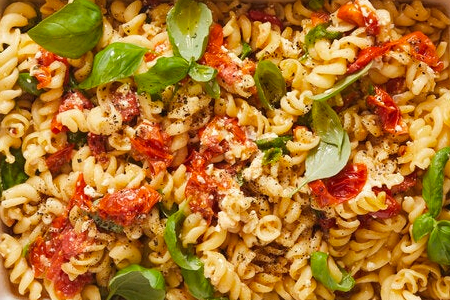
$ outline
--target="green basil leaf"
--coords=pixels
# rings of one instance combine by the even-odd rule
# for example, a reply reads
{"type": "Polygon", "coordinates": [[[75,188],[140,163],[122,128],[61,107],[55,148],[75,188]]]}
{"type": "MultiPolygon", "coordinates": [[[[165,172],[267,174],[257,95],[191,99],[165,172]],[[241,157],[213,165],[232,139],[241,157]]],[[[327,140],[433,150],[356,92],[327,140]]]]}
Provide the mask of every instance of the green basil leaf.
{"type": "Polygon", "coordinates": [[[211,67],[206,65],[202,65],[195,62],[193,62],[190,67],[188,73],[190,77],[194,80],[198,82],[206,82],[211,81],[215,78],[217,74],[217,70],[211,67]]]}
{"type": "Polygon", "coordinates": [[[240,56],[240,59],[243,60],[247,57],[252,53],[252,49],[250,45],[249,44],[244,42],[243,44],[242,42],[242,52],[240,56]]]}
{"type": "Polygon", "coordinates": [[[196,61],[201,58],[206,48],[208,40],[209,30],[212,23],[212,14],[208,7],[204,3],[200,3],[192,0],[179,0],[169,12],[167,16],[167,29],[174,52],[189,61],[193,60],[196,61]]]}
{"type": "Polygon", "coordinates": [[[103,23],[101,10],[97,5],[87,0],[77,0],[68,4],[61,9],[40,22],[40,23],[28,31],[29,36],[38,44],[47,50],[63,57],[74,58],[79,58],[85,53],[94,48],[102,36],[103,30],[103,23]]]}
{"type": "Polygon", "coordinates": [[[428,258],[433,261],[442,265],[450,265],[450,221],[442,220],[438,221],[431,233],[428,241],[427,250],[428,258]]]}
{"type": "Polygon", "coordinates": [[[319,11],[318,10],[322,9],[322,8],[324,4],[324,0],[309,0],[308,4],[309,8],[310,8],[315,11],[319,11]]]}
{"type": "Polygon", "coordinates": [[[264,151],[264,155],[262,161],[262,165],[266,165],[275,163],[276,162],[281,158],[283,154],[283,150],[280,148],[271,148],[264,151]]]}
{"type": "Polygon", "coordinates": [[[427,205],[429,213],[434,217],[438,216],[442,208],[443,196],[444,169],[446,164],[449,159],[450,151],[450,147],[445,147],[436,152],[430,163],[429,167],[423,178],[423,182],[422,195],[427,205]]]}
{"type": "Polygon", "coordinates": [[[305,51],[316,42],[316,40],[322,39],[326,39],[331,40],[340,38],[343,34],[340,32],[333,32],[327,31],[327,29],[330,25],[332,23],[321,23],[313,28],[306,34],[304,47],[305,51]]]}
{"type": "Polygon", "coordinates": [[[82,147],[87,144],[87,133],[85,132],[78,131],[74,133],[69,131],[67,133],[67,142],[70,144],[74,144],[76,149],[78,149],[82,147]]]}
{"type": "Polygon", "coordinates": [[[200,269],[203,264],[200,259],[183,247],[181,242],[178,237],[180,232],[181,227],[183,222],[186,217],[184,213],[184,206],[180,206],[179,210],[168,218],[164,234],[164,239],[172,258],[179,267],[184,269],[191,270],[196,270],[200,269]]]}
{"type": "Polygon", "coordinates": [[[368,72],[372,65],[372,62],[371,62],[359,71],[344,78],[339,81],[331,88],[320,94],[309,96],[307,97],[315,101],[324,101],[335,96],[341,92],[346,88],[363,76],[368,72]]]}
{"type": "Polygon", "coordinates": [[[8,189],[16,185],[23,183],[27,180],[29,176],[24,172],[25,159],[22,154],[21,149],[10,148],[10,152],[15,158],[14,163],[9,163],[5,161],[6,157],[2,156],[0,160],[0,180],[1,178],[0,187],[0,196],[3,191],[8,189]]]}
{"type": "Polygon", "coordinates": [[[121,225],[117,224],[112,220],[107,219],[103,219],[96,213],[89,213],[90,218],[91,218],[98,227],[104,229],[104,230],[116,233],[122,233],[124,228],[121,225]]]}
{"type": "Polygon", "coordinates": [[[268,60],[263,60],[258,63],[254,76],[255,83],[260,101],[263,106],[267,109],[273,110],[275,104],[279,103],[280,99],[286,94],[286,83],[279,68],[272,62],[268,60]]]}
{"type": "Polygon", "coordinates": [[[287,151],[286,144],[289,141],[293,139],[293,135],[285,135],[287,136],[283,136],[272,138],[265,138],[254,141],[260,150],[267,150],[271,148],[281,148],[284,150],[282,151],[287,151]]]}
{"type": "Polygon", "coordinates": [[[21,73],[19,74],[18,83],[22,90],[34,96],[38,96],[42,94],[44,91],[43,89],[38,89],[37,86],[40,82],[33,76],[32,76],[28,73],[21,73]]]}
{"type": "Polygon", "coordinates": [[[431,213],[426,213],[416,218],[413,224],[412,233],[413,238],[416,242],[420,240],[423,237],[430,233],[433,229],[436,223],[434,219],[430,214],[431,213]]]}
{"type": "Polygon", "coordinates": [[[104,49],[96,54],[94,58],[92,73],[82,82],[77,86],[81,89],[88,89],[116,80],[122,79],[130,76],[134,73],[141,63],[145,54],[147,49],[128,43],[117,42],[109,45],[104,49]]]}
{"type": "Polygon", "coordinates": [[[109,292],[107,300],[111,299],[114,295],[118,295],[128,300],[145,300],[150,299],[157,300],[161,300],[165,299],[165,281],[161,272],[155,269],[148,269],[138,265],[133,264],[117,272],[117,274],[113,277],[109,283],[109,292]]]}
{"type": "Polygon", "coordinates": [[[326,253],[317,251],[311,254],[311,268],[313,277],[320,282],[327,288],[333,291],[337,290],[340,291],[347,292],[351,290],[355,284],[355,281],[351,275],[343,269],[341,269],[342,274],[342,278],[340,282],[336,282],[330,273],[327,260],[329,255],[326,253]]]}
{"type": "Polygon", "coordinates": [[[345,131],[344,135],[344,139],[341,149],[335,145],[321,141],[318,146],[313,149],[308,153],[305,164],[306,164],[305,176],[308,183],[309,182],[319,179],[329,178],[340,172],[346,165],[350,156],[351,147],[348,135],[345,131]]]}
{"type": "Polygon", "coordinates": [[[21,256],[25,258],[29,257],[28,256],[29,251],[30,243],[28,243],[23,247],[22,251],[21,256]]]}
{"type": "Polygon", "coordinates": [[[205,83],[204,82],[204,87],[209,96],[210,96],[214,99],[218,99],[220,96],[220,87],[216,78],[215,78],[211,80],[205,83]]]}
{"type": "Polygon", "coordinates": [[[209,280],[205,277],[204,273],[204,269],[203,265],[197,270],[193,270],[181,269],[181,273],[191,295],[198,299],[209,299],[213,296],[214,289],[209,280]]]}
{"type": "Polygon", "coordinates": [[[139,74],[134,76],[134,78],[138,88],[138,93],[146,92],[151,95],[157,94],[159,93],[168,86],[176,83],[185,78],[188,73],[189,67],[189,62],[184,59],[180,57],[175,56],[173,57],[162,57],[157,60],[155,65],[151,68],[145,73],[139,74]]]}
{"type": "Polygon", "coordinates": [[[312,127],[315,133],[321,137],[321,141],[334,145],[340,148],[343,142],[344,136],[345,131],[342,126],[338,115],[327,103],[323,102],[314,102],[312,108],[312,127]]]}

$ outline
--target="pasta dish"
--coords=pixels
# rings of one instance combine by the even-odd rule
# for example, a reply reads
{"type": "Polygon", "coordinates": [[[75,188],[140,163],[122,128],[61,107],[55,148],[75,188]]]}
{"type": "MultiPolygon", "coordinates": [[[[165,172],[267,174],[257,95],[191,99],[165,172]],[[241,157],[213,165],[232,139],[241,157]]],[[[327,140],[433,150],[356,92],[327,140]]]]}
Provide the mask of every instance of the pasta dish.
{"type": "Polygon", "coordinates": [[[17,296],[30,299],[125,300],[156,299],[302,300],[313,299],[450,299],[450,98],[448,36],[449,18],[440,8],[415,0],[406,4],[391,0],[301,0],[285,3],[196,0],[161,1],[47,0],[41,2],[11,1],[0,17],[0,216],[4,229],[0,236],[1,263],[17,296]]]}

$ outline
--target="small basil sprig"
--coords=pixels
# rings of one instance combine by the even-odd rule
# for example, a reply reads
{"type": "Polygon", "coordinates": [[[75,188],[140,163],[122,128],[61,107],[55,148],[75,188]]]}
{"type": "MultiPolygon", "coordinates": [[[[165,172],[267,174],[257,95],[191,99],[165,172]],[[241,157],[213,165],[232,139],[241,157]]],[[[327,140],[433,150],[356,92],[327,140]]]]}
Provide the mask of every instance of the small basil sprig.
{"type": "Polygon", "coordinates": [[[107,300],[111,299],[114,295],[118,295],[128,300],[144,300],[148,299],[161,300],[165,299],[165,281],[161,272],[155,269],[148,269],[136,264],[132,264],[121,270],[110,280],[108,288],[109,288],[109,293],[106,299],[107,300]]]}
{"type": "Polygon", "coordinates": [[[348,162],[351,151],[351,146],[348,134],[343,128],[339,118],[335,111],[325,102],[317,102],[313,102],[311,115],[312,123],[312,127],[314,131],[321,139],[318,145],[308,153],[305,163],[305,181],[291,195],[295,194],[303,185],[315,180],[327,178],[334,176],[342,170],[348,162]]]}
{"type": "Polygon", "coordinates": [[[257,90],[258,96],[263,107],[270,110],[274,109],[274,105],[278,103],[282,97],[286,94],[286,83],[279,68],[275,64],[269,60],[263,60],[258,62],[254,76],[255,83],[257,90]]]}
{"type": "Polygon", "coordinates": [[[185,205],[181,205],[178,211],[171,215],[168,219],[166,224],[166,228],[164,234],[164,239],[166,243],[172,258],[178,266],[184,269],[191,270],[196,270],[200,269],[203,264],[197,256],[190,252],[182,246],[181,242],[178,237],[180,232],[180,229],[184,220],[186,217],[184,212],[185,208],[185,205]]]}
{"type": "Polygon", "coordinates": [[[435,218],[440,214],[442,208],[443,196],[444,168],[449,159],[450,153],[450,147],[446,147],[439,150],[432,159],[429,167],[423,178],[422,185],[422,196],[428,207],[428,212],[416,218],[413,224],[412,233],[413,239],[417,241],[429,234],[430,234],[427,246],[427,253],[430,260],[443,265],[450,265],[450,221],[444,220],[437,221],[435,218]]]}
{"type": "Polygon", "coordinates": [[[243,60],[247,57],[252,53],[252,49],[250,45],[249,44],[244,42],[243,44],[242,42],[242,52],[240,56],[240,59],[243,60]]]}
{"type": "Polygon", "coordinates": [[[43,89],[38,89],[37,86],[40,82],[33,76],[32,76],[28,73],[21,73],[19,74],[18,83],[22,90],[34,96],[38,96],[42,94],[44,91],[43,89]]]}
{"type": "Polygon", "coordinates": [[[21,149],[10,148],[10,152],[15,158],[14,163],[10,163],[6,162],[6,157],[2,156],[0,159],[0,196],[3,191],[8,189],[14,186],[22,183],[26,181],[29,177],[24,170],[25,163],[25,159],[22,154],[21,149]]]}
{"type": "Polygon", "coordinates": [[[324,4],[324,0],[309,0],[308,3],[309,8],[310,8],[315,11],[317,11],[321,9],[322,9],[322,8],[324,4]]]}
{"type": "Polygon", "coordinates": [[[78,149],[82,147],[87,144],[87,134],[86,132],[78,131],[73,133],[73,132],[68,131],[67,134],[67,142],[70,144],[74,144],[76,149],[78,149]]]}
{"type": "Polygon", "coordinates": [[[179,0],[169,12],[167,16],[167,29],[170,41],[173,47],[174,52],[188,61],[200,59],[204,52],[208,41],[209,31],[212,21],[212,13],[206,5],[192,0],[179,0]]]}
{"type": "Polygon", "coordinates": [[[68,4],[60,10],[43,20],[37,25],[28,31],[29,36],[38,44],[47,50],[63,57],[74,58],[79,58],[85,53],[94,48],[102,36],[103,30],[103,23],[101,10],[97,5],[87,0],[77,0],[68,4]]]}
{"type": "Polygon", "coordinates": [[[115,223],[113,220],[107,219],[103,219],[97,214],[99,213],[89,213],[90,218],[92,219],[97,226],[97,227],[101,228],[110,232],[118,233],[122,233],[124,228],[120,225],[115,223]]]}
{"type": "Polygon", "coordinates": [[[316,42],[316,40],[322,39],[326,39],[331,40],[340,38],[343,34],[341,32],[337,32],[327,31],[327,29],[330,25],[332,23],[321,23],[316,26],[310,30],[309,31],[306,35],[305,38],[304,51],[307,52],[307,49],[311,46],[316,42]]]}
{"type": "Polygon", "coordinates": [[[315,101],[324,101],[335,96],[341,92],[346,88],[363,76],[367,73],[372,65],[372,62],[359,71],[346,77],[339,81],[331,88],[322,93],[316,95],[308,96],[307,97],[315,101]]]}
{"type": "Polygon", "coordinates": [[[179,238],[180,231],[182,224],[186,217],[185,212],[187,201],[186,203],[181,204],[178,211],[169,216],[164,234],[164,239],[172,258],[181,269],[182,275],[190,293],[195,297],[199,299],[209,299],[212,297],[214,289],[208,279],[204,275],[204,263],[188,249],[183,248],[182,244],[179,238]]]}
{"type": "Polygon", "coordinates": [[[86,79],[77,86],[81,89],[88,89],[116,80],[122,79],[130,76],[134,73],[141,63],[145,54],[147,49],[128,43],[116,42],[109,45],[104,49],[96,54],[94,58],[93,67],[92,71],[86,79]]]}
{"type": "Polygon", "coordinates": [[[156,64],[145,73],[139,74],[134,76],[135,81],[138,87],[138,93],[146,92],[152,95],[157,94],[161,91],[168,86],[176,83],[185,78],[188,73],[189,69],[189,63],[184,58],[176,56],[171,57],[162,57],[157,59],[156,64]]]}
{"type": "Polygon", "coordinates": [[[311,268],[313,277],[324,285],[324,286],[333,291],[337,290],[340,291],[347,292],[351,290],[355,285],[355,281],[353,277],[347,272],[343,269],[340,269],[342,273],[342,278],[340,282],[336,282],[334,278],[331,275],[329,270],[327,261],[328,257],[327,253],[317,251],[311,254],[311,268]]]}
{"type": "Polygon", "coordinates": [[[288,154],[289,152],[285,144],[294,137],[290,136],[284,136],[273,138],[266,138],[254,141],[259,149],[263,151],[264,153],[262,164],[265,165],[274,163],[279,160],[280,157],[284,154],[288,154]]]}

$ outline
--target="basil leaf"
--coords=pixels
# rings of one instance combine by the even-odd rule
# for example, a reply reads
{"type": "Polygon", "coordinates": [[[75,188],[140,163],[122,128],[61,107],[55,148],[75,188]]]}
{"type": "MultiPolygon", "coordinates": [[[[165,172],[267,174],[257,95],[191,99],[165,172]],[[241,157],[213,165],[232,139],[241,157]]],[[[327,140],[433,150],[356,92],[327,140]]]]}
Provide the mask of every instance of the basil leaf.
{"type": "Polygon", "coordinates": [[[309,8],[310,8],[315,11],[319,11],[318,10],[322,9],[322,8],[324,4],[324,0],[309,0],[308,4],[309,8]]]}
{"type": "Polygon", "coordinates": [[[372,65],[372,62],[371,62],[359,71],[342,79],[336,83],[333,87],[320,94],[309,96],[307,97],[315,101],[324,101],[330,98],[335,96],[341,92],[350,85],[366,74],[369,70],[372,65]]]}
{"type": "Polygon", "coordinates": [[[262,161],[262,165],[266,165],[275,163],[276,162],[280,159],[283,154],[283,150],[280,148],[272,148],[264,151],[264,155],[262,161]]]}
{"type": "Polygon", "coordinates": [[[23,247],[22,251],[21,256],[25,258],[29,257],[28,256],[29,251],[30,243],[28,243],[23,247]]]}
{"type": "Polygon", "coordinates": [[[111,232],[118,233],[122,233],[124,228],[121,225],[117,224],[112,220],[107,219],[103,219],[96,213],[90,213],[89,215],[94,222],[98,227],[111,232]]]}
{"type": "Polygon", "coordinates": [[[204,273],[204,269],[203,265],[197,270],[193,270],[181,269],[181,273],[191,295],[198,299],[209,299],[213,296],[214,289],[209,280],[205,277],[204,273]]]}
{"type": "Polygon", "coordinates": [[[87,133],[85,132],[78,131],[74,133],[69,131],[67,133],[67,142],[70,144],[74,144],[76,149],[78,149],[86,145],[87,141],[87,133]]]}
{"type": "Polygon", "coordinates": [[[329,255],[326,253],[317,251],[311,254],[311,268],[313,277],[320,282],[327,288],[333,291],[337,290],[340,291],[347,292],[351,290],[355,284],[355,281],[351,275],[343,269],[341,269],[342,274],[342,278],[339,283],[334,280],[330,273],[327,260],[329,255]]]}
{"type": "Polygon", "coordinates": [[[138,88],[138,93],[146,92],[151,95],[157,94],[159,93],[168,86],[176,83],[185,78],[188,73],[189,67],[189,63],[184,59],[180,57],[175,56],[173,57],[163,57],[159,58],[154,66],[145,73],[139,74],[134,76],[134,78],[138,88]]]}
{"type": "Polygon", "coordinates": [[[340,32],[331,32],[326,30],[330,25],[332,23],[321,23],[313,28],[306,34],[304,47],[305,51],[306,52],[308,48],[316,42],[316,40],[322,39],[326,39],[331,40],[340,38],[343,34],[340,32]]]}
{"type": "Polygon", "coordinates": [[[257,89],[258,95],[262,105],[267,109],[272,110],[274,107],[286,93],[286,83],[279,68],[272,62],[268,60],[263,60],[258,63],[254,76],[255,84],[257,89]]]}
{"type": "Polygon", "coordinates": [[[169,12],[167,16],[167,29],[174,52],[189,61],[193,60],[196,61],[201,58],[205,50],[208,41],[209,29],[212,23],[212,14],[208,7],[204,3],[200,3],[192,0],[179,0],[169,12]]]}
{"type": "Polygon", "coordinates": [[[444,169],[446,164],[449,159],[450,151],[450,147],[445,147],[436,152],[430,163],[429,167],[423,178],[423,182],[422,195],[427,205],[429,213],[434,217],[438,216],[440,212],[442,207],[443,195],[444,169]]]}
{"type": "Polygon", "coordinates": [[[204,86],[205,89],[208,94],[209,95],[214,99],[218,99],[220,96],[220,87],[216,78],[213,79],[205,83],[204,86]]]}
{"type": "Polygon", "coordinates": [[[184,209],[182,205],[179,210],[168,218],[164,235],[164,239],[166,243],[172,258],[179,267],[184,269],[191,270],[196,270],[200,269],[203,264],[198,257],[193,254],[188,252],[188,249],[183,248],[182,244],[178,237],[180,232],[180,228],[185,218],[184,209]]]}
{"type": "Polygon", "coordinates": [[[206,82],[211,81],[215,78],[217,74],[217,70],[209,66],[199,64],[195,62],[193,62],[190,67],[188,73],[190,77],[194,80],[198,82],[206,82]]]}
{"type": "Polygon", "coordinates": [[[433,229],[436,223],[434,219],[429,212],[424,214],[416,218],[413,224],[412,233],[413,238],[416,242],[420,240],[423,237],[430,233],[433,229]]]}
{"type": "Polygon", "coordinates": [[[93,65],[93,69],[90,75],[82,82],[77,86],[81,89],[88,89],[116,80],[122,79],[131,76],[139,66],[141,63],[144,55],[147,51],[147,49],[128,43],[116,42],[109,45],[104,49],[95,55],[93,65]]]}
{"type": "Polygon", "coordinates": [[[44,91],[43,89],[38,89],[37,86],[40,82],[33,76],[32,76],[28,73],[21,73],[19,74],[18,83],[22,90],[34,96],[38,96],[42,94],[44,91]]]}
{"type": "Polygon", "coordinates": [[[337,114],[327,103],[323,102],[314,102],[312,108],[312,127],[314,131],[321,139],[321,141],[334,145],[340,148],[343,142],[345,132],[341,124],[341,122],[337,114]]]}
{"type": "Polygon", "coordinates": [[[345,133],[342,148],[340,148],[335,145],[321,141],[318,146],[310,151],[307,156],[305,164],[306,164],[306,172],[305,170],[306,183],[319,179],[329,178],[340,172],[346,165],[350,156],[351,148],[349,138],[347,133],[345,133]]]}
{"type": "Polygon", "coordinates": [[[243,60],[247,57],[252,53],[252,49],[250,45],[249,44],[244,42],[243,44],[242,42],[242,52],[240,56],[240,59],[243,60]]]}
{"type": "Polygon", "coordinates": [[[433,261],[442,265],[450,265],[450,221],[442,220],[438,221],[431,233],[428,241],[427,250],[428,258],[433,261]]]}
{"type": "Polygon", "coordinates": [[[165,299],[165,283],[164,278],[160,271],[153,269],[148,269],[138,265],[133,264],[117,272],[117,274],[113,277],[109,283],[109,292],[107,300],[111,299],[114,295],[118,295],[128,300],[147,300],[145,299],[161,300],[165,299]]]}
{"type": "Polygon", "coordinates": [[[283,153],[288,153],[288,151],[286,147],[286,143],[294,138],[290,135],[285,135],[287,136],[282,136],[274,138],[267,138],[256,140],[255,142],[257,146],[260,150],[267,150],[271,148],[281,148],[283,151],[283,153]]]}
{"type": "Polygon", "coordinates": [[[25,159],[22,154],[21,149],[10,148],[10,152],[15,158],[14,163],[10,163],[6,162],[6,157],[2,156],[0,160],[0,196],[3,191],[8,189],[16,185],[23,183],[27,180],[29,176],[24,172],[25,159]]]}
{"type": "Polygon", "coordinates": [[[63,57],[74,58],[78,58],[88,51],[95,47],[102,35],[103,29],[103,23],[101,10],[97,5],[87,0],[76,0],[72,3],[68,4],[61,9],[40,22],[40,23],[28,31],[29,36],[38,44],[47,50],[63,57]]]}

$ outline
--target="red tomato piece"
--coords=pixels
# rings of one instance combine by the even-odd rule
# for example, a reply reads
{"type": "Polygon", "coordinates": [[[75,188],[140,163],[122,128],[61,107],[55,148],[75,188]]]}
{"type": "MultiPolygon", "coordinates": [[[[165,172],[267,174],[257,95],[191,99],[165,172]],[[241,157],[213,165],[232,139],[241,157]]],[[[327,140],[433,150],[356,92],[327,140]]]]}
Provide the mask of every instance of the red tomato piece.
{"type": "Polygon", "coordinates": [[[81,254],[86,247],[92,244],[92,239],[89,239],[86,233],[76,233],[66,216],[55,218],[44,237],[39,237],[30,245],[29,252],[29,261],[33,268],[36,277],[41,278],[45,278],[53,282],[56,293],[61,299],[71,298],[80,292],[85,285],[93,281],[93,277],[91,273],[86,273],[75,278],[75,280],[70,280],[67,274],[61,270],[62,264],[69,261],[71,257],[81,254]]]}
{"type": "Polygon", "coordinates": [[[108,160],[107,153],[108,137],[103,135],[98,135],[91,132],[89,132],[87,136],[87,141],[89,148],[96,159],[98,161],[101,163],[106,163],[108,160]]]}
{"type": "Polygon", "coordinates": [[[330,20],[330,16],[328,13],[321,11],[319,12],[313,12],[310,17],[311,19],[312,26],[314,27],[320,24],[329,22],[330,20]]]}
{"type": "Polygon", "coordinates": [[[387,45],[383,45],[385,46],[374,46],[365,48],[360,51],[356,60],[347,67],[347,74],[351,74],[358,71],[362,69],[367,65],[374,59],[387,53],[390,49],[391,48],[387,45]]]}
{"type": "Polygon", "coordinates": [[[46,87],[50,84],[52,77],[52,76],[51,72],[49,68],[45,66],[39,66],[39,67],[33,70],[32,75],[33,76],[38,80],[37,88],[40,89],[42,89],[46,87]]]}
{"type": "Polygon", "coordinates": [[[136,160],[147,160],[152,168],[151,171],[153,174],[157,174],[168,167],[171,163],[173,159],[173,156],[170,152],[169,146],[171,141],[171,139],[161,128],[159,124],[152,124],[149,122],[145,122],[138,126],[136,137],[131,139],[131,143],[134,151],[133,156],[136,160]]]}
{"type": "Polygon", "coordinates": [[[129,91],[126,94],[116,91],[110,95],[110,99],[115,108],[120,112],[124,123],[131,122],[134,118],[140,114],[139,105],[135,92],[129,91]]]}
{"type": "Polygon", "coordinates": [[[77,180],[75,188],[75,192],[71,198],[68,206],[69,210],[75,206],[77,206],[86,211],[91,211],[92,203],[92,199],[90,196],[86,195],[84,190],[87,185],[85,181],[82,173],[80,173],[77,180]]]}
{"type": "Polygon", "coordinates": [[[375,193],[377,196],[380,192],[384,192],[386,193],[386,197],[385,202],[388,207],[386,209],[378,211],[378,212],[371,213],[370,215],[376,218],[380,218],[384,219],[393,217],[399,214],[401,210],[401,207],[399,203],[392,197],[391,192],[391,191],[384,187],[382,188],[373,187],[372,189],[375,193]]]}
{"type": "Polygon", "coordinates": [[[253,74],[256,68],[256,64],[252,61],[246,59],[243,66],[239,66],[236,64],[222,47],[224,42],[222,26],[218,24],[215,24],[211,26],[207,48],[200,62],[201,63],[216,69],[218,72],[217,76],[223,80],[227,85],[232,85],[241,80],[244,74],[253,74]]]}
{"type": "MultiPolygon", "coordinates": [[[[59,107],[58,112],[59,113],[73,109],[83,110],[84,109],[90,109],[94,107],[91,101],[84,96],[81,92],[77,90],[72,90],[74,91],[69,91],[65,93],[62,99],[61,103],[59,107]]],[[[51,124],[51,129],[53,133],[57,134],[57,133],[69,130],[59,122],[57,120],[57,113],[53,118],[51,124]]]]}
{"type": "Polygon", "coordinates": [[[366,182],[368,173],[366,165],[362,164],[349,164],[335,176],[322,180],[317,180],[313,181],[308,184],[320,207],[325,207],[331,205],[335,205],[344,202],[353,198],[360,193],[366,182]]]}
{"type": "Polygon", "coordinates": [[[54,153],[49,155],[45,160],[46,164],[48,168],[52,174],[56,174],[60,172],[63,165],[69,162],[70,162],[72,155],[72,151],[74,147],[74,145],[72,144],[54,153]]]}
{"type": "Polygon", "coordinates": [[[397,135],[407,133],[408,129],[406,123],[402,120],[401,113],[398,107],[395,103],[390,95],[380,87],[375,86],[375,95],[368,96],[366,101],[368,106],[379,116],[383,128],[386,132],[397,135]]]}
{"type": "Polygon", "coordinates": [[[40,47],[37,53],[36,57],[38,64],[38,68],[33,71],[33,75],[39,82],[36,88],[41,89],[47,87],[51,81],[52,75],[48,67],[55,61],[60,61],[66,65],[66,70],[64,83],[66,84],[69,79],[69,70],[70,66],[66,58],[59,56],[40,47]]]}
{"type": "Polygon", "coordinates": [[[377,17],[374,11],[370,8],[365,5],[361,5],[358,0],[354,2],[349,2],[340,7],[337,13],[337,17],[347,22],[358,26],[359,27],[366,27],[366,32],[370,35],[377,35],[380,30],[377,17]]]}
{"type": "Polygon", "coordinates": [[[391,193],[394,195],[399,193],[406,192],[410,189],[414,187],[417,183],[417,173],[415,172],[412,173],[406,176],[404,176],[404,179],[402,183],[395,185],[391,187],[391,193]]]}
{"type": "Polygon", "coordinates": [[[268,22],[269,22],[274,26],[278,26],[282,32],[284,27],[282,22],[281,21],[277,16],[268,14],[262,11],[258,10],[249,10],[247,14],[248,14],[249,19],[252,21],[259,21],[263,23],[268,22]]]}
{"type": "Polygon", "coordinates": [[[117,224],[124,226],[128,226],[137,221],[142,216],[148,213],[155,204],[160,201],[161,195],[155,190],[148,185],[145,185],[138,188],[126,188],[110,194],[106,194],[99,202],[97,208],[99,215],[102,219],[114,221],[117,224]]]}
{"type": "Polygon", "coordinates": [[[395,78],[389,79],[386,83],[386,92],[391,95],[396,95],[406,91],[406,82],[404,77],[397,77],[399,78],[395,78]]]}

